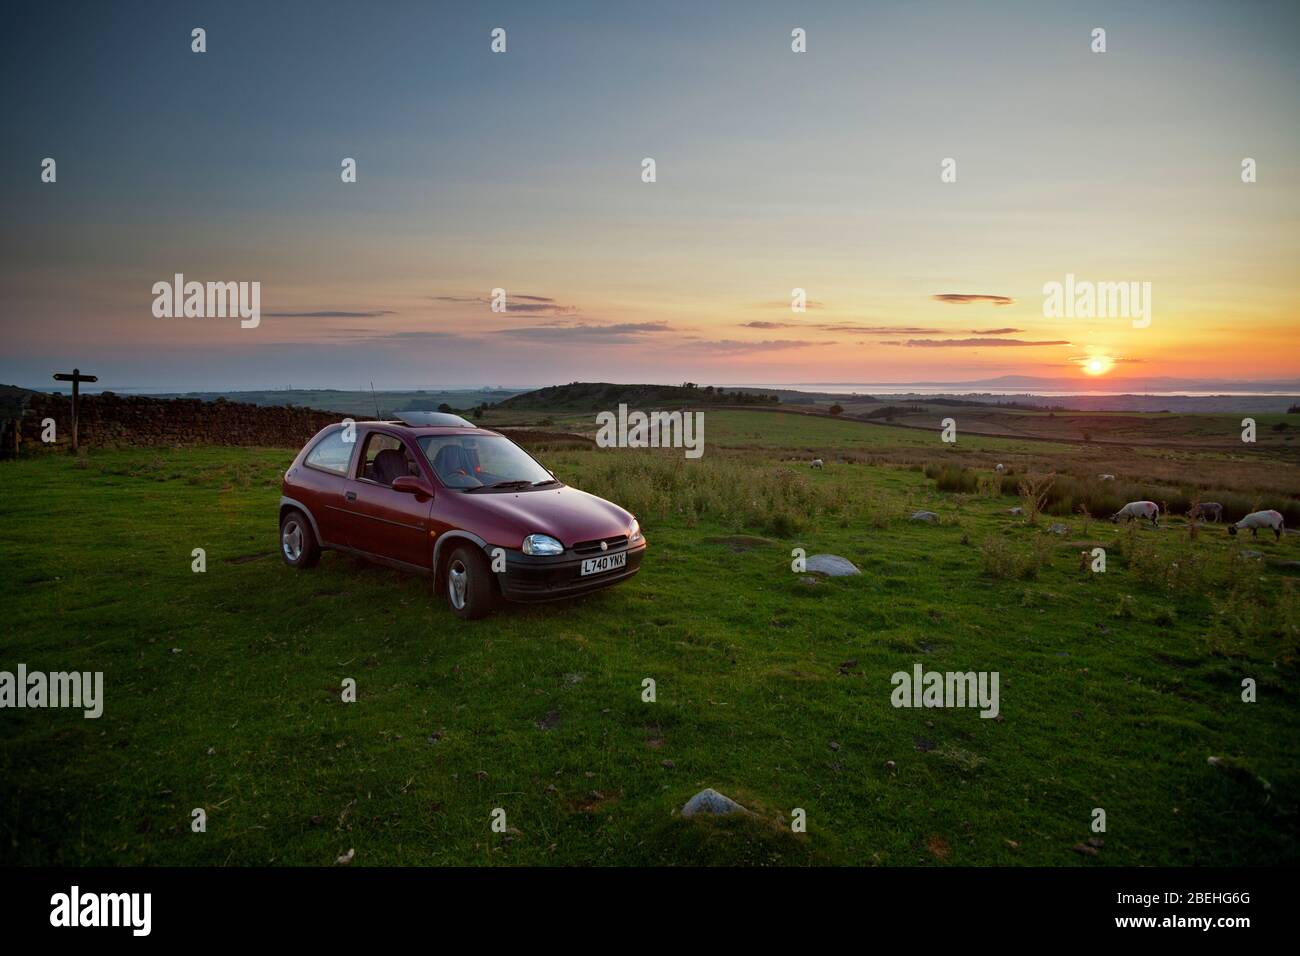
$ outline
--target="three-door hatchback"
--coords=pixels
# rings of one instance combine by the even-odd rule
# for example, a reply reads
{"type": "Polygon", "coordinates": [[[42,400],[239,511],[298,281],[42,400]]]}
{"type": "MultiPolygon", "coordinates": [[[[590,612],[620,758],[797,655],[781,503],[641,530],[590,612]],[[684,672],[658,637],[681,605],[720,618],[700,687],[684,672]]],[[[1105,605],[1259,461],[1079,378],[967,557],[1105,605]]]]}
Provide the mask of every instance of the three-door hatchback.
{"type": "Polygon", "coordinates": [[[486,615],[498,596],[514,601],[550,600],[590,592],[635,576],[647,546],[635,516],[613,503],[565,485],[507,437],[450,414],[413,412],[399,420],[328,425],[305,445],[284,475],[279,511],[281,554],[290,567],[305,568],[316,564],[323,548],[348,552],[400,568],[434,575],[435,589],[445,592],[452,612],[465,619],[486,615]]]}

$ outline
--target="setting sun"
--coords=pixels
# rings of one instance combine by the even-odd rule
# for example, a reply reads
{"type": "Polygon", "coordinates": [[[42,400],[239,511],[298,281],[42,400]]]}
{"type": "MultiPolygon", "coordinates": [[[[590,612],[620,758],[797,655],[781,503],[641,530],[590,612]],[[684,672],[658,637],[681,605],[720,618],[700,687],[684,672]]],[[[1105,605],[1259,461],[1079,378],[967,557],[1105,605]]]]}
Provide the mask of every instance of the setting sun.
{"type": "Polygon", "coordinates": [[[1114,363],[1108,356],[1095,356],[1087,359],[1083,366],[1085,373],[1095,376],[1104,374],[1112,368],[1114,363]]]}

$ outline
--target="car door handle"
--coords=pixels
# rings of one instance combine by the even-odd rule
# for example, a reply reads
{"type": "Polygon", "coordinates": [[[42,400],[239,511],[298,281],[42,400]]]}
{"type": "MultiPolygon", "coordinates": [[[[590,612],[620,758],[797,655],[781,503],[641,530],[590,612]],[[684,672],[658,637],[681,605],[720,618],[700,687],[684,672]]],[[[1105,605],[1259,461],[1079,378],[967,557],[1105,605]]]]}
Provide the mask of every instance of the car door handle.
{"type": "Polygon", "coordinates": [[[345,492],[345,499],[348,501],[355,501],[357,497],[356,493],[351,491],[345,492]]]}

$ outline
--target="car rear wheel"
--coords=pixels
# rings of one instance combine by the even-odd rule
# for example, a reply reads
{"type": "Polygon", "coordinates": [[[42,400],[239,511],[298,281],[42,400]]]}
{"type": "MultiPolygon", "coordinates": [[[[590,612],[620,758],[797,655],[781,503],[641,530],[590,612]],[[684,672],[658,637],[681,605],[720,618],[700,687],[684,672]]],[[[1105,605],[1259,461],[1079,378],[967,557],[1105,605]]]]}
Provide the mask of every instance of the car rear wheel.
{"type": "Polygon", "coordinates": [[[449,607],[456,616],[462,619],[480,619],[491,612],[494,601],[493,585],[490,569],[486,557],[478,548],[470,546],[460,546],[452,552],[444,568],[444,579],[449,607]]]}
{"type": "Polygon", "coordinates": [[[320,556],[320,548],[309,521],[299,510],[288,510],[282,519],[280,529],[280,538],[281,554],[286,564],[295,568],[309,568],[316,565],[320,556]]]}

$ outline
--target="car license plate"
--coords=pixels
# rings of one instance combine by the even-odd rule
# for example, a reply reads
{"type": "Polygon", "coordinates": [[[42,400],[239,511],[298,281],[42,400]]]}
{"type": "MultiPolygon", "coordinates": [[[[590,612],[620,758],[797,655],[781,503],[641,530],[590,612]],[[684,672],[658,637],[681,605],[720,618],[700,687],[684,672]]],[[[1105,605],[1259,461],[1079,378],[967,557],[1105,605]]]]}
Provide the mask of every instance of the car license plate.
{"type": "Polygon", "coordinates": [[[580,569],[580,576],[602,573],[626,566],[626,551],[583,560],[580,569]]]}

